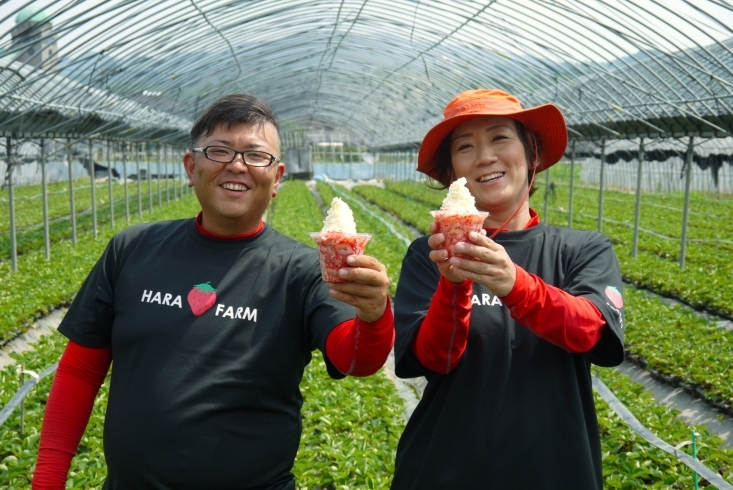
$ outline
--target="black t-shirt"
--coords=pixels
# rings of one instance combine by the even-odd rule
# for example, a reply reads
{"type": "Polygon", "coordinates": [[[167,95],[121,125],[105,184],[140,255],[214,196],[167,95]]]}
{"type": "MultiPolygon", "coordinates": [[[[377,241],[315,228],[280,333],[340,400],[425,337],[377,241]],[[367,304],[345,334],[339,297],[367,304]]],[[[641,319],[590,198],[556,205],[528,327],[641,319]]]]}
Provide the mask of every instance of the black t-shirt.
{"type": "Polygon", "coordinates": [[[573,295],[587,298],[597,306],[608,324],[598,344],[587,354],[572,354],[544,340],[511,318],[507,307],[484,287],[474,283],[467,346],[462,358],[454,370],[447,374],[438,374],[423,367],[412,350],[412,343],[425,316],[440,277],[437,266],[428,259],[427,237],[420,238],[411,245],[404,260],[395,299],[396,352],[396,373],[402,377],[427,376],[428,382],[423,397],[410,419],[399,443],[392,489],[565,489],[600,490],[602,486],[600,442],[591,384],[590,362],[607,367],[623,361],[623,310],[615,306],[609,296],[621,290],[620,272],[610,241],[602,234],[540,225],[525,230],[500,233],[496,239],[518,266],[573,295]]]}
{"type": "MultiPolygon", "coordinates": [[[[324,353],[327,335],[337,324],[354,317],[354,308],[332,299],[321,277],[317,251],[266,227],[253,238],[226,241],[206,237],[198,232],[192,219],[130,227],[114,237],[82,287],[58,330],[84,347],[112,347],[113,365],[103,442],[109,471],[104,489],[294,489],[291,469],[300,442],[302,398],[298,385],[316,347],[324,353]]],[[[332,378],[344,377],[326,360],[332,378]]]]}

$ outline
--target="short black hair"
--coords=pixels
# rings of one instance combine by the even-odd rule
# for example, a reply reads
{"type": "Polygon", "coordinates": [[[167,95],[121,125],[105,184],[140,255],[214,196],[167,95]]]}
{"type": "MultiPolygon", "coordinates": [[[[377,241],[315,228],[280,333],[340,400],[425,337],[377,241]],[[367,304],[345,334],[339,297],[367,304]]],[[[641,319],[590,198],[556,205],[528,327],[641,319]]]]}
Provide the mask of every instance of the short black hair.
{"type": "MultiPolygon", "coordinates": [[[[434,168],[431,177],[430,187],[438,189],[447,189],[455,179],[455,175],[452,164],[451,153],[452,131],[443,140],[436,151],[433,158],[434,168]]],[[[531,180],[532,174],[535,170],[534,165],[535,160],[537,160],[537,167],[541,167],[541,143],[527,127],[519,121],[512,119],[515,125],[519,138],[523,145],[528,165],[528,181],[531,180]]],[[[534,184],[530,190],[530,197],[538,189],[534,184]]]]}
{"type": "Polygon", "coordinates": [[[224,124],[229,130],[234,124],[253,123],[259,125],[269,123],[274,126],[280,140],[280,129],[270,105],[256,97],[244,94],[232,94],[218,98],[201,114],[194,124],[190,132],[191,143],[194,147],[200,139],[211,134],[217,126],[224,124]]]}

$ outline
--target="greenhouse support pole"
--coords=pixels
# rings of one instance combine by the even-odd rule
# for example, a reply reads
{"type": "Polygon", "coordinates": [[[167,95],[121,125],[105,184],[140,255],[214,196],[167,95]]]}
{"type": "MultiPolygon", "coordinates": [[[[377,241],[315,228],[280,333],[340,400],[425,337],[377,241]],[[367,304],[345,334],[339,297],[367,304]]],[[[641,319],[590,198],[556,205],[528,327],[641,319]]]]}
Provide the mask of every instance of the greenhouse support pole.
{"type": "Polygon", "coordinates": [[[550,181],[550,170],[549,168],[545,170],[546,175],[545,176],[545,182],[544,205],[543,214],[542,218],[545,223],[549,223],[549,203],[550,181]]]}
{"type": "Polygon", "coordinates": [[[45,143],[42,138],[40,141],[40,159],[41,167],[42,189],[43,224],[44,232],[44,247],[46,260],[50,260],[50,243],[49,226],[48,203],[47,172],[46,164],[45,143]]]}
{"type": "Polygon", "coordinates": [[[568,224],[568,228],[572,228],[573,212],[573,201],[574,179],[574,170],[576,155],[576,143],[574,139],[572,142],[571,157],[570,174],[569,191],[568,224]]]}
{"type": "Polygon", "coordinates": [[[181,165],[179,161],[179,153],[177,150],[174,155],[174,164],[176,179],[175,178],[176,183],[175,192],[174,190],[175,199],[179,199],[182,197],[182,193],[180,185],[181,183],[181,165]]]}
{"type": "Polygon", "coordinates": [[[160,142],[157,146],[157,184],[158,204],[159,208],[162,204],[161,189],[161,153],[160,142]]]}
{"type": "Polygon", "coordinates": [[[7,137],[6,140],[6,148],[8,172],[9,210],[10,228],[11,268],[13,272],[17,272],[17,250],[16,233],[15,214],[14,191],[14,185],[13,181],[14,167],[12,160],[12,155],[11,138],[7,137]]]}
{"type": "Polygon", "coordinates": [[[113,168],[112,163],[110,156],[110,142],[108,139],[106,142],[106,147],[108,170],[108,191],[110,211],[110,227],[114,230],[114,197],[113,193],[112,172],[113,168]]]}
{"type": "Polygon", "coordinates": [[[77,237],[76,220],[75,207],[74,188],[73,181],[72,158],[72,144],[70,139],[67,147],[68,165],[69,191],[70,201],[70,215],[72,231],[72,242],[75,246],[77,243],[77,237]]]}
{"type": "Polygon", "coordinates": [[[166,204],[170,203],[169,179],[169,169],[168,160],[169,158],[167,146],[164,146],[164,154],[163,156],[165,168],[165,180],[166,204]]]}
{"type": "Polygon", "coordinates": [[[602,138],[601,143],[601,148],[600,171],[599,191],[598,212],[598,217],[597,230],[599,233],[602,232],[603,198],[604,186],[604,178],[605,156],[605,148],[606,140],[602,138]]]}
{"type": "Polygon", "coordinates": [[[149,147],[149,143],[147,141],[145,144],[146,168],[147,183],[148,193],[148,206],[149,214],[152,214],[153,208],[152,186],[151,181],[152,176],[151,169],[151,163],[149,147]]]}
{"type": "Polygon", "coordinates": [[[135,153],[135,157],[137,188],[137,211],[138,217],[141,221],[142,219],[141,180],[140,169],[140,150],[138,141],[132,144],[135,153]]]}
{"type": "Polygon", "coordinates": [[[179,196],[178,193],[178,175],[177,154],[177,150],[172,149],[172,165],[173,163],[172,170],[173,180],[172,184],[173,188],[173,201],[177,200],[179,196]]]}
{"type": "Polygon", "coordinates": [[[634,229],[632,251],[632,257],[637,259],[638,251],[639,230],[640,220],[641,197],[642,177],[642,172],[644,156],[644,138],[642,137],[640,141],[638,156],[638,165],[637,174],[636,191],[635,214],[634,229]]]}
{"type": "Polygon", "coordinates": [[[130,223],[129,194],[127,172],[127,142],[122,142],[122,160],[123,168],[124,190],[125,210],[126,218],[126,222],[128,226],[130,223]]]}
{"type": "Polygon", "coordinates": [[[91,139],[89,141],[90,174],[91,196],[92,222],[93,226],[93,236],[95,240],[98,236],[97,219],[96,196],[95,192],[96,182],[95,166],[93,158],[93,143],[91,139]]]}
{"type": "Polygon", "coordinates": [[[691,179],[691,168],[693,163],[694,141],[694,136],[690,136],[686,158],[685,191],[682,230],[680,256],[680,269],[684,271],[685,265],[686,246],[688,222],[691,179]]]}

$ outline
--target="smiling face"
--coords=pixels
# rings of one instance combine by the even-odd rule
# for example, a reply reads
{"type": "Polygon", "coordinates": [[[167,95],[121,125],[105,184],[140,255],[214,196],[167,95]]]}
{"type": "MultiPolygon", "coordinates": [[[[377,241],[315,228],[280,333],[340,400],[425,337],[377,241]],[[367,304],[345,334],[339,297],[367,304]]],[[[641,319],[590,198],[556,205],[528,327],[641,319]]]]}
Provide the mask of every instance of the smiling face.
{"type": "MultiPolygon", "coordinates": [[[[493,116],[483,116],[468,120],[454,130],[451,139],[451,160],[455,178],[466,177],[467,187],[475,198],[477,209],[490,212],[486,226],[497,226],[493,222],[503,223],[517,208],[522,207],[511,223],[521,223],[520,229],[529,220],[529,205],[525,197],[528,186],[528,165],[524,146],[513,120],[505,117],[493,116]]],[[[508,229],[518,229],[516,225],[508,229]]]]}
{"type": "MultiPolygon", "coordinates": [[[[247,233],[256,230],[282,176],[285,168],[282,163],[275,163],[263,168],[255,168],[245,165],[239,153],[230,164],[218,163],[210,160],[201,152],[193,153],[189,151],[184,157],[184,165],[202,208],[202,223],[204,228],[216,234],[229,236],[247,233]]],[[[270,123],[259,124],[243,123],[233,125],[229,128],[224,124],[217,125],[211,134],[203,136],[197,143],[196,147],[225,146],[237,151],[258,150],[280,157],[280,143],[276,128],[270,123]]]]}

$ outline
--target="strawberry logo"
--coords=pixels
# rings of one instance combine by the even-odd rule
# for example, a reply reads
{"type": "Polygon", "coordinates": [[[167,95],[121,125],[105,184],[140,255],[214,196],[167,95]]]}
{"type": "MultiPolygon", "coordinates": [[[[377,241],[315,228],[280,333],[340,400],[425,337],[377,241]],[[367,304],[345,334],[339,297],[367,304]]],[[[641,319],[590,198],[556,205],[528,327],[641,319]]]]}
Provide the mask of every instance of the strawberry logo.
{"type": "Polygon", "coordinates": [[[216,295],[215,290],[208,281],[207,283],[195,285],[192,290],[188,293],[187,300],[194,315],[199,316],[212,307],[216,301],[216,295]]]}
{"type": "Polygon", "coordinates": [[[605,294],[610,300],[616,308],[622,308],[624,304],[622,296],[618,289],[612,286],[607,286],[605,290],[605,294]]]}

